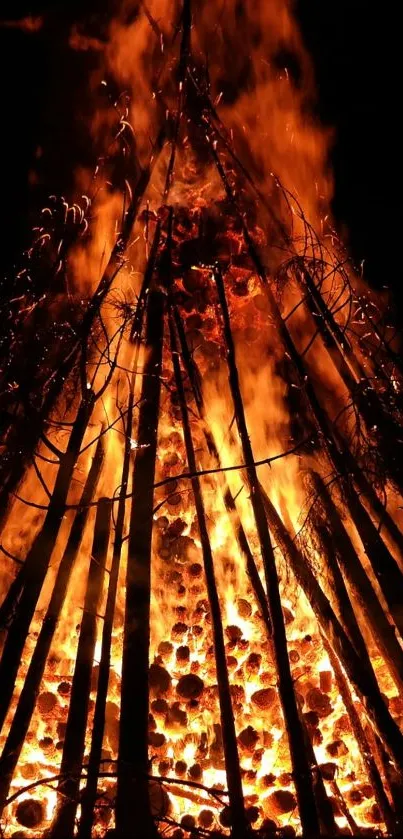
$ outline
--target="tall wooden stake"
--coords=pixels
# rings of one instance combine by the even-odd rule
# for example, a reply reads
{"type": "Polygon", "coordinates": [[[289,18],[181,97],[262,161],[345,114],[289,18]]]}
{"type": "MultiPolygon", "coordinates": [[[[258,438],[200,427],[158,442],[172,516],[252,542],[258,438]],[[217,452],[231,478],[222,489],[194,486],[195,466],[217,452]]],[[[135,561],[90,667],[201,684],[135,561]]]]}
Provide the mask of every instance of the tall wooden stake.
{"type": "Polygon", "coordinates": [[[403,770],[403,735],[387,708],[378,685],[372,674],[365,669],[354,647],[339,621],[312,571],[289,534],[271,501],[262,489],[265,510],[271,527],[284,558],[288,561],[299,584],[306,595],[321,628],[335,653],[342,663],[350,680],[360,697],[369,718],[381,737],[401,774],[403,770]]]}
{"type": "MultiPolygon", "coordinates": [[[[99,667],[97,691],[92,732],[91,748],[87,770],[87,782],[83,794],[78,839],[91,839],[94,811],[95,807],[105,725],[106,705],[108,690],[113,623],[115,610],[122,546],[124,537],[124,525],[130,466],[132,453],[131,444],[131,436],[133,424],[134,394],[146,298],[155,265],[156,254],[153,247],[145,274],[132,329],[132,338],[136,341],[128,404],[120,496],[116,520],[114,543],[102,637],[101,656],[99,667]]],[[[160,242],[160,228],[158,224],[153,242],[160,242]]]]}
{"type": "Polygon", "coordinates": [[[81,498],[81,507],[75,517],[64,553],[60,563],[51,597],[28,669],[22,689],[0,760],[0,815],[7,797],[10,784],[29,728],[54,634],[67,592],[68,583],[78,554],[89,512],[89,504],[94,496],[103,461],[103,437],[98,442],[96,450],[81,498]]]}
{"type": "Polygon", "coordinates": [[[189,471],[196,476],[191,479],[199,528],[208,596],[211,612],[215,657],[223,740],[224,754],[231,814],[231,836],[235,839],[244,839],[247,832],[247,822],[245,812],[240,768],[228,673],[220,604],[215,579],[213,556],[209,537],[200,481],[196,475],[197,468],[179,360],[174,322],[171,313],[169,314],[171,349],[176,385],[180,404],[189,471]]]}
{"type": "MultiPolygon", "coordinates": [[[[237,508],[224,474],[221,475],[222,481],[224,502],[229,515],[230,521],[235,523],[235,531],[240,548],[245,559],[246,569],[256,600],[259,609],[263,619],[269,636],[272,634],[272,630],[267,598],[246,534],[239,516],[237,508]]],[[[200,374],[189,350],[183,325],[176,307],[173,314],[180,344],[181,353],[185,369],[191,383],[193,393],[200,418],[205,421],[205,410],[200,385],[200,374]]],[[[208,449],[218,468],[221,467],[220,457],[213,436],[205,425],[204,432],[208,449]]]]}
{"type": "Polygon", "coordinates": [[[91,415],[94,402],[94,395],[92,391],[88,391],[85,398],[81,401],[66,451],[61,460],[54,488],[42,528],[32,545],[26,557],[25,585],[20,598],[17,611],[8,633],[0,664],[0,683],[2,687],[0,694],[0,731],[4,722],[14,689],[15,680],[29,628],[47,572],[50,559],[65,512],[66,502],[71,480],[88,422],[91,415]]]}
{"type": "Polygon", "coordinates": [[[362,611],[371,633],[383,656],[399,692],[403,692],[403,653],[395,633],[395,629],[389,621],[374,589],[359,559],[330,494],[318,473],[311,471],[309,477],[318,500],[323,506],[325,514],[333,539],[333,545],[337,556],[337,560],[358,604],[362,611]]]}
{"type": "Polygon", "coordinates": [[[229,372],[229,379],[234,406],[237,425],[245,461],[247,478],[251,493],[251,501],[259,540],[266,580],[268,601],[273,631],[273,641],[278,677],[279,693],[289,740],[293,772],[302,827],[304,836],[319,836],[320,828],[315,799],[311,767],[306,755],[304,733],[299,714],[295,694],[287,648],[287,643],[275,560],[255,466],[252,448],[248,433],[241,394],[231,327],[223,280],[218,267],[215,271],[215,278],[222,313],[224,334],[229,372]]]}
{"type": "Polygon", "coordinates": [[[139,416],[137,451],[134,465],[132,503],[129,537],[126,585],[126,600],[122,668],[118,778],[116,808],[116,827],[119,839],[152,839],[158,835],[151,812],[148,788],[148,732],[149,692],[148,679],[150,634],[151,554],[154,487],[160,398],[164,316],[164,293],[155,289],[148,294],[146,345],[147,355],[144,369],[139,416]]]}
{"type": "Polygon", "coordinates": [[[367,738],[358,713],[353,701],[349,687],[339,662],[326,638],[322,635],[322,640],[332,668],[334,672],[337,685],[344,703],[362,759],[367,771],[369,780],[373,788],[376,800],[388,831],[393,834],[401,827],[401,823],[393,812],[384,789],[381,776],[371,751],[367,738]]]}
{"type": "Polygon", "coordinates": [[[102,591],[109,540],[111,509],[111,500],[102,498],[98,502],[90,564],[73,679],[60,771],[61,778],[58,788],[60,796],[50,834],[51,839],[66,839],[73,835],[85,746],[85,738],[96,638],[97,615],[102,591]]]}

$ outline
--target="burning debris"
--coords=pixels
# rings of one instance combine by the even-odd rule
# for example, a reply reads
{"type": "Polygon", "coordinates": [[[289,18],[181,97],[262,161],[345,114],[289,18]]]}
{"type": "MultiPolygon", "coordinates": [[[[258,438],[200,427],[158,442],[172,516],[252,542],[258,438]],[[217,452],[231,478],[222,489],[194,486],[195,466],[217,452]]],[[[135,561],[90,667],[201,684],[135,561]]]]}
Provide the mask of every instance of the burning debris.
{"type": "MultiPolygon", "coordinates": [[[[377,836],[402,834],[403,744],[403,690],[402,369],[394,334],[381,307],[355,277],[332,229],[324,224],[317,235],[318,209],[312,202],[312,184],[293,168],[294,193],[278,171],[257,187],[264,156],[252,157],[251,112],[240,133],[237,117],[229,130],[217,109],[226,104],[201,57],[209,31],[221,40],[224,26],[206,28],[205,11],[185,0],[172,35],[162,0],[116,25],[110,48],[128,73],[127,42],[134,27],[136,55],[154,60],[137,98],[120,97],[114,104],[119,123],[109,153],[97,169],[95,194],[78,206],[52,198],[13,290],[2,348],[2,573],[0,685],[0,804],[4,837],[141,839],[199,837],[377,836]],[[141,139],[155,120],[151,153],[141,139]]],[[[299,105],[279,77],[295,130],[300,124],[299,105]]],[[[255,39],[264,4],[256,4],[244,34],[255,39]]],[[[277,0],[291,44],[300,50],[286,5],[277,0]]],[[[278,140],[272,142],[273,170],[282,164],[278,140]]],[[[277,40],[270,26],[264,48],[272,55],[277,40]]],[[[234,85],[240,69],[234,55],[234,85]]]]}

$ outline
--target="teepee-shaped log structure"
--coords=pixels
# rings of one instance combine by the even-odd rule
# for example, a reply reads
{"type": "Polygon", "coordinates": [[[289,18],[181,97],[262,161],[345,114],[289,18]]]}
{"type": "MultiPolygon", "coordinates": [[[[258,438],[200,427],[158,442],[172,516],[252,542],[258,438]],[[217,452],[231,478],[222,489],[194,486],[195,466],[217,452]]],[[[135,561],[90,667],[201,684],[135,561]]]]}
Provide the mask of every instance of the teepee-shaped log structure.
{"type": "Polygon", "coordinates": [[[403,517],[403,373],[394,335],[379,305],[356,278],[331,228],[316,233],[298,199],[274,172],[262,188],[248,163],[245,142],[219,115],[190,0],[184,0],[164,64],[154,58],[166,38],[162,22],[141,2],[133,25],[147,27],[147,54],[155,59],[153,82],[154,143],[147,153],[130,118],[131,101],[121,96],[115,104],[118,127],[98,190],[80,206],[52,199],[8,302],[2,345],[1,511],[0,806],[4,837],[155,839],[159,837],[311,837],[401,835],[403,828],[403,517]]]}

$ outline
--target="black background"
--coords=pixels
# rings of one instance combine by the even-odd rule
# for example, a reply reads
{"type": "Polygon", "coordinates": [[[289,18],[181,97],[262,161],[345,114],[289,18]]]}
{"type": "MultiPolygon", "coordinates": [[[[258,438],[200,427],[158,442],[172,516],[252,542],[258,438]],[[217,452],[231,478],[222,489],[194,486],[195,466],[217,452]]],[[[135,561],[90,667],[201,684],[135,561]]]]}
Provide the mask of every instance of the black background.
{"type": "MultiPolygon", "coordinates": [[[[335,175],[334,216],[356,263],[364,259],[366,279],[375,287],[388,286],[392,289],[401,321],[402,284],[402,215],[400,114],[401,82],[398,4],[389,0],[377,4],[360,0],[297,0],[296,11],[307,47],[313,58],[318,90],[318,112],[321,119],[336,129],[331,161],[335,175]]],[[[14,28],[0,26],[1,160],[1,229],[0,268],[2,275],[16,263],[38,209],[50,192],[68,189],[72,161],[92,163],[92,152],[86,131],[86,117],[91,106],[86,84],[92,59],[89,53],[73,53],[68,47],[68,33],[73,22],[93,18],[97,27],[107,15],[107,0],[40,0],[29,2],[2,0],[0,17],[4,21],[44,14],[44,26],[34,34],[14,28]],[[41,175],[42,185],[31,184],[28,176],[34,162],[41,175]],[[39,146],[45,150],[41,160],[34,158],[39,146]]]]}

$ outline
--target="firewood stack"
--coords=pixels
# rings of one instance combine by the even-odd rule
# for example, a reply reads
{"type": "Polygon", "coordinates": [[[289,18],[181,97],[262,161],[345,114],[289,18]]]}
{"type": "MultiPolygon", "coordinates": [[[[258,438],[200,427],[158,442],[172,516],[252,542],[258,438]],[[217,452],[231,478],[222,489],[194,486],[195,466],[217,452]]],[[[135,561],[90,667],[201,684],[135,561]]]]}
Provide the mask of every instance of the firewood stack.
{"type": "MultiPolygon", "coordinates": [[[[16,316],[1,377],[6,420],[3,433],[1,657],[0,664],[0,803],[4,837],[141,839],[233,836],[239,838],[402,835],[403,829],[403,560],[401,440],[403,378],[400,359],[379,309],[357,285],[337,242],[317,236],[295,199],[277,178],[272,205],[238,156],[236,143],[215,112],[205,68],[192,49],[191,2],[184,0],[178,63],[169,87],[157,89],[162,122],[150,158],[125,186],[120,228],[103,257],[102,273],[90,291],[62,289],[78,251],[93,246],[84,209],[74,211],[78,227],[55,266],[63,306],[56,308],[47,255],[40,298],[18,278],[25,314],[16,316]],[[30,380],[22,363],[22,352],[38,354],[38,333],[47,359],[30,380]],[[61,352],[54,345],[60,317],[61,352]],[[200,154],[209,172],[201,177],[200,154]]],[[[122,137],[133,132],[124,109],[116,134],[128,154],[122,137]]]]}

